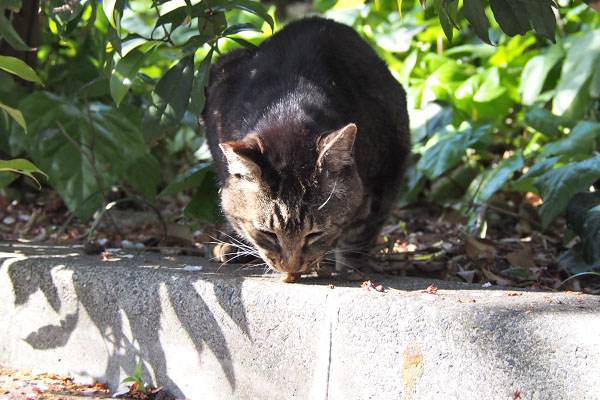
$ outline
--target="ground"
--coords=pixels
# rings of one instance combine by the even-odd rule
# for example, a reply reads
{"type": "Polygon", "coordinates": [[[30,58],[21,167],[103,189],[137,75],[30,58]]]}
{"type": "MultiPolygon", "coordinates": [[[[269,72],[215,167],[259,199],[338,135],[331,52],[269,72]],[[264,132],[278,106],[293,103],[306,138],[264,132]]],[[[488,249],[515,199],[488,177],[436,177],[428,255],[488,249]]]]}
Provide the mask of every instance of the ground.
{"type": "MultiPolygon", "coordinates": [[[[533,213],[522,211],[532,208],[538,199],[532,198],[526,207],[514,207],[509,197],[496,204],[490,204],[486,211],[487,223],[486,239],[479,239],[466,234],[466,219],[455,209],[425,202],[394,210],[378,241],[376,257],[382,268],[393,274],[477,283],[549,290],[571,290],[600,295],[600,283],[596,277],[574,279],[560,285],[570,274],[558,264],[558,256],[566,250],[563,237],[565,221],[560,218],[543,232],[533,213]]],[[[108,248],[134,247],[139,251],[160,251],[164,253],[210,256],[210,249],[216,238],[223,238],[220,232],[224,227],[204,224],[181,217],[181,211],[189,199],[183,195],[159,200],[155,206],[165,224],[157,216],[155,210],[124,203],[122,208],[114,209],[104,215],[99,224],[92,229],[95,219],[83,224],[75,218],[69,221],[70,213],[58,195],[48,188],[37,189],[22,184],[19,190],[12,189],[0,191],[0,241],[30,241],[47,244],[56,243],[83,246],[86,252],[101,255],[108,248]],[[87,243],[88,235],[94,244],[87,243]]]]}

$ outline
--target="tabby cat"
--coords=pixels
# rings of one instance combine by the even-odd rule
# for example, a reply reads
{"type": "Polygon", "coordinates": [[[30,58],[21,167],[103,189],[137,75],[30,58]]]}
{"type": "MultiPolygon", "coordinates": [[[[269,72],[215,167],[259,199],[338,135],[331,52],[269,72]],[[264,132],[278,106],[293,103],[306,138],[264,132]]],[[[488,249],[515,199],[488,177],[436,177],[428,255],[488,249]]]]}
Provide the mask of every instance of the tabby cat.
{"type": "Polygon", "coordinates": [[[255,248],[262,259],[273,269],[287,273],[289,281],[316,268],[325,255],[335,253],[336,269],[361,268],[368,262],[368,253],[395,200],[410,145],[405,92],[370,46],[350,27],[323,18],[305,18],[289,24],[254,50],[237,50],[222,56],[212,68],[203,118],[208,142],[222,188],[221,197],[222,209],[229,223],[242,240],[255,248]]]}

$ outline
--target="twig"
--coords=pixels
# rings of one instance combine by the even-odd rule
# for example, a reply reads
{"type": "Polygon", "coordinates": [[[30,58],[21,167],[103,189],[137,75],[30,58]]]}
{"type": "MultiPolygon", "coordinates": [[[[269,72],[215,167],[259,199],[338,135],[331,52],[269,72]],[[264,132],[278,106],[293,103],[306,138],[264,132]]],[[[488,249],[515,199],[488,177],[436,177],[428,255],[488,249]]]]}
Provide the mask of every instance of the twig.
{"type": "MultiPolygon", "coordinates": [[[[163,23],[162,27],[164,31],[165,37],[164,41],[169,43],[174,46],[175,46],[174,42],[171,39],[170,34],[167,30],[164,24],[163,23]]],[[[161,18],[160,12],[158,8],[158,4],[156,4],[155,11],[156,11],[157,19],[157,20],[161,18]]]]}
{"type": "Polygon", "coordinates": [[[470,206],[482,207],[486,207],[493,210],[505,215],[512,217],[516,219],[522,219],[528,222],[534,226],[539,229],[541,228],[541,224],[537,221],[526,216],[504,209],[504,208],[487,203],[483,204],[475,203],[471,203],[470,206]]]}
{"type": "Polygon", "coordinates": [[[71,14],[73,14],[75,10],[74,10],[79,4],[81,0],[74,0],[71,2],[67,0],[64,0],[65,4],[62,6],[52,8],[52,12],[56,14],[59,13],[63,12],[70,11],[71,14]]]}
{"type": "MultiPolygon", "coordinates": [[[[103,188],[102,181],[97,170],[95,160],[93,156],[93,147],[88,146],[90,151],[86,153],[81,146],[67,133],[60,121],[57,120],[55,121],[61,132],[67,139],[70,143],[74,145],[81,155],[86,158],[90,165],[92,169],[93,175],[100,192],[103,202],[104,208],[108,203],[108,199],[105,194],[103,188]]],[[[110,219],[117,232],[121,233],[117,225],[109,214],[110,219]]],[[[91,113],[90,115],[90,120],[92,132],[92,137],[94,137],[93,123],[91,123],[91,113]]],[[[89,107],[88,110],[89,113],[89,107]]]]}
{"type": "Polygon", "coordinates": [[[477,215],[474,234],[476,237],[480,237],[481,232],[483,228],[484,218],[485,220],[485,215],[489,206],[488,202],[483,204],[478,207],[480,207],[477,215]]]}

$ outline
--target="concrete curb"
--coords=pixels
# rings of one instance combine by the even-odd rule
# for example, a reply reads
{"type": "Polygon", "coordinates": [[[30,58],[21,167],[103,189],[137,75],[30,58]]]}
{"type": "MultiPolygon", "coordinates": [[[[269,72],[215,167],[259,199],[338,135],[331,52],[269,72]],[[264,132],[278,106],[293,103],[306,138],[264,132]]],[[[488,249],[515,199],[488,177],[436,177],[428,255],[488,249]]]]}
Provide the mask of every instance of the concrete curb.
{"type": "Polygon", "coordinates": [[[169,257],[147,253],[103,262],[100,256],[86,256],[71,248],[0,244],[0,321],[0,365],[72,374],[109,383],[113,390],[143,359],[145,379],[162,386],[177,397],[195,399],[454,399],[508,399],[520,390],[522,399],[597,399],[600,391],[600,303],[598,297],[573,294],[523,291],[509,297],[506,289],[483,289],[479,286],[374,275],[370,278],[390,289],[385,293],[360,289],[360,283],[333,279],[304,278],[297,284],[282,284],[279,275],[261,275],[261,271],[239,271],[197,258],[169,257]],[[432,282],[440,288],[437,294],[421,293],[432,282]],[[202,267],[201,271],[184,270],[189,265],[202,267]]]}

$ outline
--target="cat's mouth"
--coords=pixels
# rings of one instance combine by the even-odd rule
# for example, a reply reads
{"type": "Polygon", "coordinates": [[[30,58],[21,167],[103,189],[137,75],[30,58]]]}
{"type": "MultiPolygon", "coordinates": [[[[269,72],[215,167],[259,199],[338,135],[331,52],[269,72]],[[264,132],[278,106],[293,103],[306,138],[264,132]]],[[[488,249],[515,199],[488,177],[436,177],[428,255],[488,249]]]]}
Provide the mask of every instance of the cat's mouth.
{"type": "Polygon", "coordinates": [[[274,262],[271,260],[268,261],[272,268],[280,272],[291,274],[303,274],[311,272],[313,270],[317,269],[320,259],[313,260],[308,262],[301,260],[298,258],[293,258],[293,259],[282,261],[281,260],[274,262]]]}

